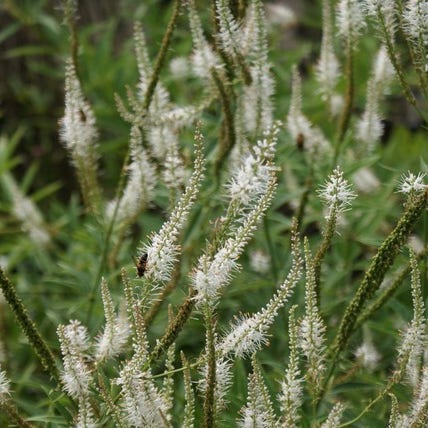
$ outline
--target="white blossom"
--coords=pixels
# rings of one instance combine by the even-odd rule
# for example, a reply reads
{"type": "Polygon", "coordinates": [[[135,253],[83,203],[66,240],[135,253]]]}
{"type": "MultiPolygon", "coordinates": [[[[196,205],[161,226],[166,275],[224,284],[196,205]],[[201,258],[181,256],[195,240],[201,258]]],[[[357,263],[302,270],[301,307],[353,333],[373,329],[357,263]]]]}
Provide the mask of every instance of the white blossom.
{"type": "Polygon", "coordinates": [[[426,189],[427,185],[423,183],[426,175],[425,173],[419,173],[416,175],[409,171],[408,173],[402,176],[398,191],[406,194],[411,192],[415,192],[417,193],[422,191],[426,189]]]}
{"type": "Polygon", "coordinates": [[[322,152],[328,149],[329,145],[321,130],[313,125],[302,112],[301,79],[296,67],[293,67],[292,76],[292,91],[290,107],[287,117],[287,128],[294,141],[299,141],[300,139],[304,141],[304,147],[311,153],[318,152],[322,152]]]}
{"type": "Polygon", "coordinates": [[[57,333],[60,341],[64,370],[61,376],[64,385],[63,388],[71,397],[78,399],[87,397],[89,393],[89,387],[92,380],[91,373],[87,365],[85,354],[89,347],[87,329],[79,321],[73,320],[67,326],[61,325],[57,328],[57,333]]]}
{"type": "Polygon", "coordinates": [[[363,12],[363,5],[361,1],[357,0],[339,0],[336,9],[336,17],[338,32],[342,37],[355,41],[364,27],[365,23],[363,12]]]}
{"type": "Polygon", "coordinates": [[[328,212],[326,216],[327,220],[334,213],[339,213],[348,209],[352,201],[356,196],[347,181],[343,178],[343,173],[338,166],[337,166],[326,182],[318,192],[319,195],[328,208],[328,212]]]}
{"type": "Polygon", "coordinates": [[[202,150],[202,142],[203,138],[198,128],[195,135],[196,144],[195,148],[196,156],[194,164],[194,170],[191,176],[184,192],[173,209],[169,220],[163,224],[160,231],[151,236],[150,243],[143,246],[141,250],[142,253],[147,253],[147,263],[145,277],[156,282],[169,280],[171,275],[171,271],[178,254],[179,248],[177,241],[180,233],[186,222],[192,206],[198,194],[203,174],[204,164],[202,150]]]}
{"type": "Polygon", "coordinates": [[[128,339],[130,333],[130,329],[126,317],[120,314],[116,315],[113,302],[105,280],[103,277],[101,285],[101,291],[104,309],[105,321],[104,331],[97,339],[95,355],[96,360],[101,360],[115,356],[121,352],[128,339]]]}

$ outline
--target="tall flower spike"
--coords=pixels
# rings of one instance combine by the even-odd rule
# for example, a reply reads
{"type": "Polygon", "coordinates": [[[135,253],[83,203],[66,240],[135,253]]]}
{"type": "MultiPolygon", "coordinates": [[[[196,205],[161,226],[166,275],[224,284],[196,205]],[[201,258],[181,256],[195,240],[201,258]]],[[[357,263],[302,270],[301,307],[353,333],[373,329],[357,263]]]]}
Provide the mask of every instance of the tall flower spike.
{"type": "Polygon", "coordinates": [[[130,331],[128,324],[122,322],[121,318],[115,313],[114,304],[109,291],[107,283],[103,277],[101,284],[101,291],[104,309],[105,321],[106,319],[103,334],[98,337],[96,346],[95,357],[97,361],[116,356],[118,354],[122,351],[123,346],[126,344],[130,331]]]}
{"type": "Polygon", "coordinates": [[[379,140],[383,131],[383,127],[379,110],[379,104],[386,89],[393,75],[393,70],[392,65],[388,57],[385,46],[381,46],[379,50],[373,65],[372,74],[367,84],[366,99],[366,105],[365,110],[361,118],[356,125],[356,135],[357,139],[364,143],[369,152],[379,140]]]}
{"type": "Polygon", "coordinates": [[[228,238],[214,256],[211,258],[207,255],[201,256],[198,262],[198,265],[193,274],[193,286],[197,293],[195,298],[199,303],[205,302],[213,306],[217,303],[223,288],[230,282],[231,278],[232,272],[238,268],[237,261],[269,206],[273,197],[276,187],[276,178],[272,175],[269,181],[265,194],[260,197],[254,208],[240,219],[242,223],[234,233],[232,237],[228,238]]]}
{"type": "MultiPolygon", "coordinates": [[[[226,397],[232,383],[233,378],[232,367],[232,363],[229,359],[225,358],[216,358],[216,366],[215,373],[216,377],[215,382],[214,400],[215,404],[215,409],[214,413],[216,413],[226,406],[226,397]]],[[[204,396],[206,390],[207,364],[204,364],[199,372],[201,377],[198,383],[198,388],[204,396]]]]}
{"type": "Polygon", "coordinates": [[[272,98],[274,94],[274,80],[271,71],[271,65],[268,58],[267,31],[266,32],[267,25],[262,2],[259,0],[252,0],[250,6],[252,13],[250,16],[254,19],[254,24],[252,28],[254,32],[250,39],[252,43],[248,46],[248,55],[250,62],[251,83],[245,86],[243,92],[242,97],[241,108],[243,112],[244,123],[247,131],[257,136],[260,135],[261,131],[271,127],[273,119],[273,111],[272,98]]]}
{"type": "Polygon", "coordinates": [[[390,41],[393,42],[394,40],[395,34],[397,27],[396,11],[397,7],[397,2],[394,0],[365,0],[364,8],[367,14],[373,17],[377,23],[377,25],[382,27],[382,31],[387,31],[390,41]]]}
{"type": "Polygon", "coordinates": [[[323,0],[323,31],[320,57],[316,67],[316,77],[320,85],[320,91],[323,98],[328,102],[331,112],[333,111],[332,101],[334,93],[334,89],[337,83],[340,73],[339,63],[334,52],[331,16],[331,0],[323,0]]]}
{"type": "Polygon", "coordinates": [[[281,124],[278,120],[269,128],[265,132],[262,139],[258,140],[252,151],[243,158],[240,165],[236,167],[232,174],[228,187],[228,191],[231,201],[236,201],[239,207],[241,205],[247,206],[255,201],[261,195],[266,193],[270,175],[277,169],[273,162],[275,152],[278,139],[277,137],[281,124]]]}
{"type": "Polygon", "coordinates": [[[405,6],[405,10],[403,15],[404,23],[405,23],[404,28],[407,34],[411,37],[415,39],[424,38],[428,30],[428,5],[426,1],[416,0],[408,0],[405,6]]]}
{"type": "Polygon", "coordinates": [[[57,330],[58,335],[61,347],[61,351],[63,358],[64,371],[62,377],[65,391],[72,397],[76,399],[86,399],[89,393],[89,387],[92,380],[92,376],[86,361],[86,352],[89,347],[87,329],[79,321],[73,320],[67,326],[60,325],[57,330]]]}
{"type": "Polygon", "coordinates": [[[346,39],[350,41],[353,46],[365,25],[362,2],[358,0],[338,0],[336,11],[336,20],[339,34],[346,39]]]}
{"type": "Polygon", "coordinates": [[[422,371],[418,383],[413,400],[412,401],[408,418],[408,426],[412,427],[423,426],[427,426],[428,420],[428,366],[425,366],[422,371]]]}
{"type": "MultiPolygon", "coordinates": [[[[116,220],[119,225],[127,224],[134,219],[143,208],[149,204],[153,196],[153,191],[156,184],[156,173],[155,168],[150,161],[147,153],[142,144],[142,137],[141,132],[135,124],[131,129],[130,138],[131,162],[128,167],[128,180],[119,203],[119,207],[116,216],[116,220]]],[[[116,205],[116,201],[111,201],[107,207],[107,217],[111,220],[116,205]]]]}
{"type": "Polygon", "coordinates": [[[95,124],[95,117],[89,104],[85,99],[73,64],[70,59],[66,64],[65,93],[65,110],[63,118],[60,121],[60,137],[71,156],[72,161],[76,169],[84,200],[87,207],[93,212],[98,212],[101,197],[101,191],[98,183],[97,174],[97,166],[98,154],[96,141],[98,134],[95,124]]]}
{"type": "Polygon", "coordinates": [[[150,244],[142,247],[141,252],[147,254],[147,262],[145,276],[148,280],[155,282],[166,281],[170,279],[172,269],[176,260],[179,247],[177,242],[180,234],[187,220],[191,208],[199,192],[199,188],[203,177],[204,164],[203,153],[203,137],[198,125],[195,131],[195,153],[194,170],[191,176],[184,192],[175,206],[172,211],[170,219],[164,223],[161,229],[158,233],[153,234],[150,240],[150,244]]]}
{"type": "Polygon", "coordinates": [[[17,219],[21,222],[23,230],[28,233],[29,238],[36,244],[44,247],[50,243],[51,239],[45,224],[41,213],[32,200],[24,195],[20,189],[12,176],[5,172],[2,177],[2,181],[9,195],[12,202],[12,210],[17,219]]]}
{"type": "Polygon", "coordinates": [[[253,372],[248,377],[248,394],[246,406],[241,411],[242,417],[239,425],[243,428],[251,428],[255,427],[260,428],[270,428],[276,426],[276,418],[268,390],[264,382],[261,372],[254,355],[253,354],[252,362],[253,372]]]}
{"type": "Polygon", "coordinates": [[[292,265],[286,279],[282,284],[266,306],[256,313],[251,316],[245,317],[238,321],[228,334],[217,347],[223,356],[233,353],[238,357],[242,357],[258,350],[261,346],[267,342],[267,332],[274,321],[279,311],[285,304],[288,300],[301,277],[302,271],[302,259],[299,248],[300,242],[297,232],[292,235],[292,265]]]}
{"type": "Polygon", "coordinates": [[[296,67],[294,65],[292,72],[292,90],[290,108],[287,117],[287,128],[291,136],[295,142],[303,140],[305,149],[311,153],[318,152],[322,152],[328,149],[329,144],[320,129],[314,126],[313,125],[302,112],[301,78],[296,67]]]}
{"type": "Polygon", "coordinates": [[[343,404],[339,402],[334,405],[330,412],[326,421],[322,424],[320,428],[338,428],[340,425],[341,418],[344,411],[345,410],[343,404]]]}
{"type": "Polygon", "coordinates": [[[203,78],[211,79],[211,70],[221,68],[221,64],[218,58],[206,40],[203,31],[200,19],[195,6],[194,0],[186,0],[188,8],[188,14],[193,43],[194,46],[192,60],[193,68],[196,75],[203,78]]]}
{"type": "Polygon", "coordinates": [[[300,329],[299,340],[298,344],[307,360],[307,365],[306,376],[307,382],[311,389],[313,401],[315,402],[322,387],[325,368],[326,347],[325,344],[326,339],[325,335],[326,327],[324,322],[321,317],[317,303],[315,273],[312,257],[307,239],[305,237],[306,286],[305,289],[305,316],[301,322],[300,329]]]}
{"type": "Polygon", "coordinates": [[[297,340],[298,331],[294,315],[297,306],[293,306],[290,310],[288,319],[289,327],[289,362],[283,378],[280,385],[281,387],[281,392],[278,398],[281,410],[281,422],[283,427],[297,428],[300,417],[299,411],[303,402],[303,391],[301,375],[299,367],[299,355],[297,345],[298,338],[297,340]]]}
{"type": "Polygon", "coordinates": [[[352,201],[356,196],[348,182],[344,178],[339,166],[337,166],[326,182],[317,193],[324,202],[327,208],[327,212],[326,219],[330,219],[334,215],[346,211],[349,207],[352,201]]]}
{"type": "Polygon", "coordinates": [[[221,45],[225,52],[227,52],[232,58],[236,58],[240,53],[240,49],[239,38],[240,28],[238,23],[234,17],[230,9],[229,4],[226,0],[216,0],[215,3],[216,5],[217,17],[219,25],[219,31],[218,35],[221,42],[221,45]]]}

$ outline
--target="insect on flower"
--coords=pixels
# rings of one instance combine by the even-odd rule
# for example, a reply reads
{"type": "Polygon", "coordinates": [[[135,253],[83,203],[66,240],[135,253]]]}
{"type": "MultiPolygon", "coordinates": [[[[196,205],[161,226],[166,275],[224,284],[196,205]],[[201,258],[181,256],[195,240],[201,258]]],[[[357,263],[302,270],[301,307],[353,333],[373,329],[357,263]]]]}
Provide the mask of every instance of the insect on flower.
{"type": "Polygon", "coordinates": [[[305,150],[304,149],[305,136],[301,133],[299,133],[297,137],[296,142],[297,148],[301,151],[305,150]]]}
{"type": "Polygon", "coordinates": [[[148,255],[147,253],[143,253],[137,260],[135,263],[137,271],[137,274],[139,278],[143,277],[145,273],[147,264],[148,255]]]}

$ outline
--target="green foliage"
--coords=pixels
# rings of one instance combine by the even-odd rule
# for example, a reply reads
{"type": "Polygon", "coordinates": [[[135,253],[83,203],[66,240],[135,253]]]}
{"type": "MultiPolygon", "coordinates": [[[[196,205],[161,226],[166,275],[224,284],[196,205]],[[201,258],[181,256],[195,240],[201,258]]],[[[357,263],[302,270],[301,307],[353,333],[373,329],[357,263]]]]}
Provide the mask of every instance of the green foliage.
{"type": "MultiPolygon", "coordinates": [[[[240,162],[264,135],[245,129],[238,119],[248,85],[244,68],[253,65],[251,55],[235,58],[220,44],[211,11],[195,1],[210,46],[223,64],[205,78],[174,72],[174,57],[190,57],[195,37],[190,34],[187,2],[123,1],[124,8],[107,1],[104,9],[82,9],[67,25],[61,12],[45,0],[23,2],[8,0],[2,7],[5,24],[0,31],[1,63],[7,64],[8,76],[0,85],[2,134],[0,138],[0,280],[6,301],[0,300],[0,367],[11,381],[11,397],[0,398],[0,425],[69,426],[76,421],[79,400],[68,396],[58,376],[65,366],[56,328],[77,319],[87,328],[91,341],[102,333],[105,320],[100,288],[103,277],[119,313],[121,304],[134,324],[133,340],[108,362],[88,360],[92,378],[86,402],[101,426],[135,426],[121,414],[126,396],[116,380],[125,381],[126,371],[148,379],[154,395],[163,390],[165,350],[174,342],[175,350],[174,393],[170,421],[162,414],[163,424],[181,425],[184,413],[190,422],[194,410],[195,426],[237,426],[243,406],[258,403],[257,391],[264,391],[263,403],[280,416],[280,405],[277,399],[289,360],[288,311],[293,304],[297,330],[305,314],[305,280],[301,280],[290,299],[270,323],[269,344],[259,347],[253,359],[221,355],[220,344],[237,316],[256,313],[266,306],[291,269],[292,217],[299,217],[299,234],[308,238],[307,254],[314,253],[314,312],[326,327],[325,380],[311,390],[304,384],[299,415],[301,426],[320,426],[338,400],[346,406],[342,420],[363,427],[386,425],[392,409],[388,394],[393,393],[401,412],[411,410],[418,384],[409,385],[397,373],[398,330],[412,319],[412,298],[419,261],[421,291],[426,294],[428,229],[427,190],[406,199],[396,191],[402,176],[408,171],[427,173],[428,145],[423,119],[403,95],[403,89],[396,80],[380,103],[385,126],[381,140],[369,151],[356,137],[355,126],[366,106],[368,80],[379,44],[373,33],[379,28],[371,22],[352,54],[353,96],[342,110],[345,120],[331,114],[320,94],[315,71],[320,49],[321,3],[302,2],[302,15],[290,26],[268,22],[269,60],[275,80],[274,117],[285,122],[291,99],[292,66],[297,64],[302,80],[302,109],[330,143],[327,153],[309,149],[310,141],[300,142],[282,128],[279,134],[274,163],[278,167],[275,197],[244,251],[238,252],[240,269],[230,271],[230,285],[221,289],[221,299],[210,307],[209,300],[200,302],[194,283],[204,253],[208,265],[259,204],[258,193],[248,202],[230,202],[230,181],[240,162]],[[174,127],[184,179],[175,186],[161,175],[167,168],[167,156],[157,158],[150,145],[150,132],[170,109],[190,105],[198,111],[186,122],[201,119],[206,173],[195,202],[187,200],[188,217],[176,232],[178,260],[173,261],[169,280],[155,282],[147,274],[137,278],[134,264],[152,246],[155,235],[174,212],[194,167],[195,151],[191,125],[174,127]],[[70,55],[73,30],[77,37],[76,74],[85,98],[93,108],[99,133],[97,165],[101,196],[96,210],[89,210],[82,199],[74,167],[69,165],[70,154],[58,138],[58,119],[63,116],[63,62],[70,55]],[[120,225],[116,215],[106,215],[108,203],[124,194],[132,160],[129,132],[134,126],[142,132],[141,144],[159,178],[149,200],[120,225]],[[358,197],[347,212],[328,224],[318,191],[338,163],[350,183],[361,180],[361,173],[374,184],[353,185],[358,197]],[[142,85],[132,41],[132,20],[142,22],[150,64],[154,70],[142,85]],[[229,357],[233,363],[224,408],[216,396],[219,380],[215,362],[229,357]],[[380,356],[374,367],[367,366],[356,350],[369,339],[380,356]],[[409,265],[407,245],[410,234],[423,248],[409,265]],[[116,110],[115,93],[134,116],[127,124],[116,110]],[[195,408],[185,407],[194,383],[208,379],[204,388],[194,388],[195,408]],[[162,106],[161,84],[171,98],[162,106]],[[251,397],[247,397],[249,375],[251,397]]],[[[426,109],[423,81],[407,62],[412,59],[401,40],[396,47],[403,59],[400,68],[417,100],[419,111],[426,109]]],[[[342,41],[334,34],[334,43],[341,65],[348,61],[342,41]]],[[[338,81],[337,92],[344,95],[349,87],[349,74],[338,81]]],[[[303,379],[307,366],[301,352],[298,357],[303,379]]],[[[237,17],[241,6],[255,2],[232,2],[237,17]]],[[[418,365],[428,364],[419,354],[418,365]]],[[[312,375],[317,361],[310,360],[312,375]]],[[[416,367],[422,384],[422,367],[416,367]]]]}

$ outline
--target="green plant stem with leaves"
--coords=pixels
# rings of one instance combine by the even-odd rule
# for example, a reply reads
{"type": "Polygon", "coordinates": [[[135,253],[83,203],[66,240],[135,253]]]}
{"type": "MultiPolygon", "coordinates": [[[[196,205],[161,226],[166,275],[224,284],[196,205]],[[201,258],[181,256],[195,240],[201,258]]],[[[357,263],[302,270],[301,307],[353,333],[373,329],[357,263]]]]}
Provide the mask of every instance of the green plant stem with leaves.
{"type": "Polygon", "coordinates": [[[336,366],[338,360],[341,354],[345,351],[349,338],[355,330],[357,320],[363,309],[366,302],[373,297],[375,293],[379,288],[387,271],[392,265],[396,257],[408,238],[415,224],[421,216],[427,205],[428,188],[420,194],[407,208],[405,212],[398,222],[396,226],[380,247],[371,262],[355,295],[349,304],[346,309],[335,338],[330,350],[331,359],[330,372],[326,380],[327,383],[336,366]]]}

